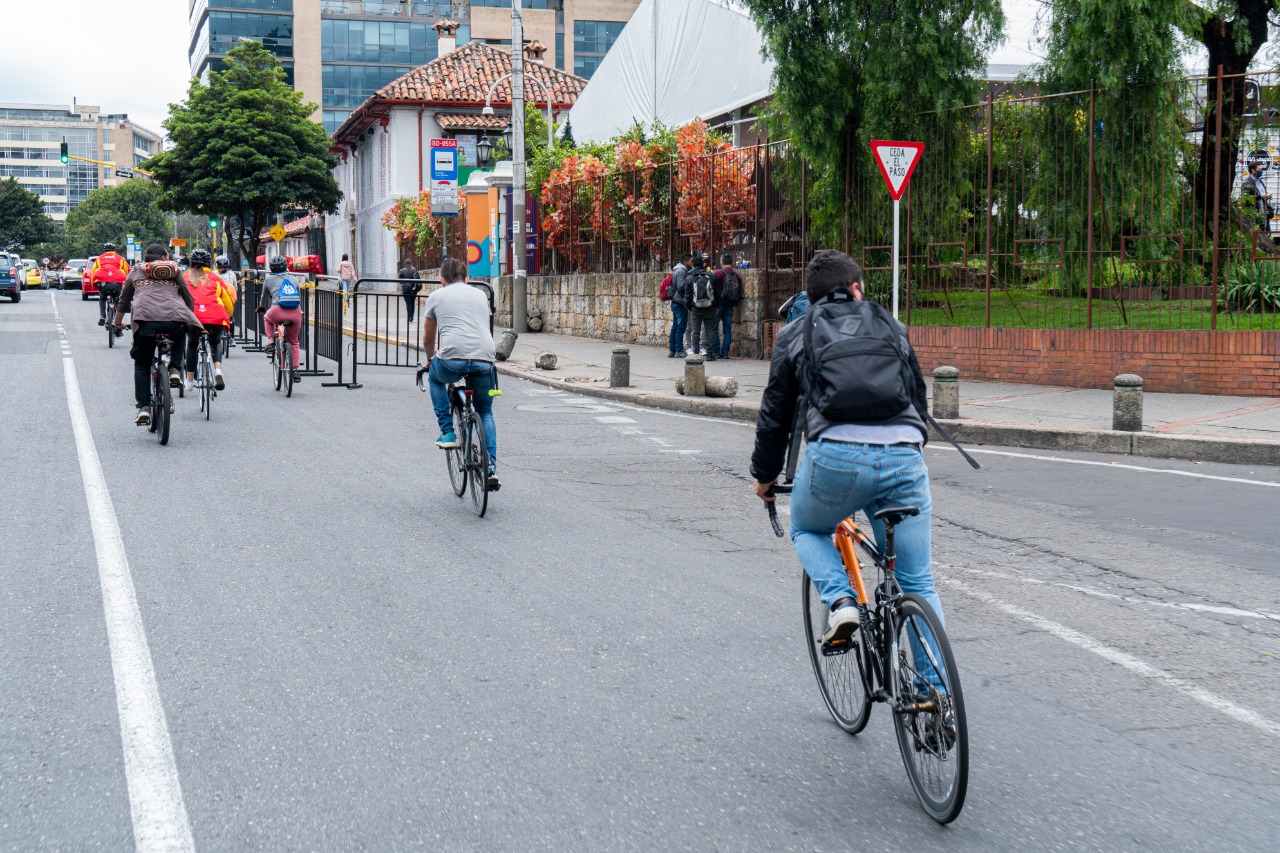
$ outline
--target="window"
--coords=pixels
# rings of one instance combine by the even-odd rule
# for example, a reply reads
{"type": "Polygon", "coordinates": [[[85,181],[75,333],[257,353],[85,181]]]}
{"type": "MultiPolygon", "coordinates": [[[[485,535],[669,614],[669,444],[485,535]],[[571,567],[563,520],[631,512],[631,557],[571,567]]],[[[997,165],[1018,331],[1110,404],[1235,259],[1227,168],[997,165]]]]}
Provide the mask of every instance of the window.
{"type": "Polygon", "coordinates": [[[382,66],[336,65],[324,64],[323,69],[323,86],[322,105],[326,108],[351,108],[359,106],[378,89],[413,69],[408,66],[382,66]]]}
{"type": "Polygon", "coordinates": [[[205,26],[201,30],[201,39],[207,30],[210,53],[223,55],[236,46],[242,37],[261,42],[266,49],[278,57],[292,57],[293,42],[292,35],[292,17],[287,15],[230,12],[209,12],[205,26]]]}
{"type": "MultiPolygon", "coordinates": [[[[525,10],[561,10],[563,6],[563,0],[524,0],[522,5],[525,10]]],[[[511,8],[511,0],[471,0],[471,7],[486,7],[511,8]]]]}
{"type": "Polygon", "coordinates": [[[60,164],[55,167],[23,165],[12,165],[0,164],[0,178],[11,177],[50,178],[63,178],[63,168],[60,164]]]}
{"type": "Polygon", "coordinates": [[[150,153],[154,153],[155,145],[153,141],[134,132],[133,137],[133,147],[138,150],[144,151],[150,153]]]}
{"type": "Polygon", "coordinates": [[[563,30],[557,30],[555,37],[555,67],[563,72],[565,65],[565,43],[563,30]]]}
{"type": "Polygon", "coordinates": [[[64,184],[32,183],[21,183],[20,185],[28,191],[43,197],[49,196],[54,197],[66,197],[67,189],[64,184]]]}
{"type": "Polygon", "coordinates": [[[384,21],[365,21],[322,19],[322,39],[321,60],[346,62],[410,64],[415,67],[438,58],[438,45],[435,33],[425,24],[384,21]]]}
{"type": "Polygon", "coordinates": [[[442,18],[454,18],[465,17],[466,7],[458,8],[458,4],[445,0],[320,0],[322,15],[345,15],[367,17],[420,17],[429,19],[432,23],[442,18]]]}
{"type": "Polygon", "coordinates": [[[53,148],[34,148],[0,147],[0,160],[10,159],[17,160],[59,160],[60,152],[53,148]]]}
{"type": "Polygon", "coordinates": [[[578,20],[574,22],[574,74],[586,78],[590,78],[607,52],[614,44],[625,26],[626,22],[578,20]]]}
{"type": "Polygon", "coordinates": [[[67,194],[70,205],[74,206],[81,202],[93,190],[98,187],[98,167],[93,164],[73,163],[66,168],[67,174],[67,194]]]}
{"type": "Polygon", "coordinates": [[[273,12],[291,12],[293,8],[293,0],[209,0],[208,5],[216,7],[242,9],[273,12]]]}
{"type": "Polygon", "coordinates": [[[351,110],[331,110],[325,109],[322,116],[323,123],[327,131],[331,134],[337,130],[350,114],[351,110]]]}

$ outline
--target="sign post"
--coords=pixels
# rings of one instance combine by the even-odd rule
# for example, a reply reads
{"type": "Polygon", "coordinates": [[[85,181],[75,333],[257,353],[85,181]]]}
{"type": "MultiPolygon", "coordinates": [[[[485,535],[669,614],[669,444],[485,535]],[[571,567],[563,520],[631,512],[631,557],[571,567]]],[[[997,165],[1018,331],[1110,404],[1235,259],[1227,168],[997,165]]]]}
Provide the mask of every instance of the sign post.
{"type": "Polygon", "coordinates": [[[431,215],[435,217],[454,217],[458,215],[458,165],[459,143],[457,139],[430,139],[431,215]]]}
{"type": "Polygon", "coordinates": [[[920,159],[924,149],[924,143],[899,141],[871,140],[871,149],[888,187],[893,203],[893,255],[892,278],[892,311],[896,320],[899,313],[900,222],[900,200],[920,159]]]}

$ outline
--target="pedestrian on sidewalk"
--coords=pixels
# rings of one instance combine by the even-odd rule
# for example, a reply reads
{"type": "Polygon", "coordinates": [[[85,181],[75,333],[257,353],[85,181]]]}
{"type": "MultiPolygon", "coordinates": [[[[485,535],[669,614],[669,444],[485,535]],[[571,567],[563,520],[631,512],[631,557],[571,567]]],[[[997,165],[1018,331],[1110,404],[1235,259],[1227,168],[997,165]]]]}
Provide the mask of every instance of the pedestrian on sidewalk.
{"type": "Polygon", "coordinates": [[[406,257],[401,268],[398,273],[398,277],[402,280],[401,291],[406,307],[408,323],[412,324],[415,316],[416,296],[422,289],[422,284],[419,274],[410,258],[406,257]]]}
{"type": "Polygon", "coordinates": [[[707,351],[706,347],[712,343],[713,330],[717,314],[717,307],[711,272],[706,269],[706,258],[699,253],[693,260],[693,267],[686,276],[687,289],[689,294],[690,336],[689,354],[703,355],[707,361],[715,361],[715,354],[707,351]]]}
{"type": "Polygon", "coordinates": [[[672,305],[672,324],[669,339],[669,359],[683,356],[686,349],[688,318],[688,299],[685,287],[688,270],[692,255],[687,252],[680,257],[679,261],[672,269],[671,301],[672,305]]]}
{"type": "Polygon", "coordinates": [[[742,300],[742,282],[733,266],[732,256],[726,253],[721,256],[721,268],[717,270],[713,279],[713,286],[717,303],[716,314],[712,329],[710,353],[720,359],[728,359],[732,335],[733,310],[742,300]]]}
{"type": "Polygon", "coordinates": [[[357,277],[353,264],[349,261],[349,255],[344,253],[341,261],[338,266],[337,273],[340,283],[342,294],[345,300],[357,277]]]}

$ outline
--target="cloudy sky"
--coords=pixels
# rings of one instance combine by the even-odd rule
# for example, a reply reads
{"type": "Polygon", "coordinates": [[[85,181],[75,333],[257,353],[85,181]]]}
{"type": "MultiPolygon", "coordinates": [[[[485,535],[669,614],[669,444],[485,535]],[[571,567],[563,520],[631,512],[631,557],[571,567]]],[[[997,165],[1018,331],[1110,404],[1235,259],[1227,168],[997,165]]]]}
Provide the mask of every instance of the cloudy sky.
{"type": "MultiPolygon", "coordinates": [[[[3,17],[0,26],[11,37],[5,41],[16,49],[0,50],[0,103],[46,103],[70,106],[73,98],[80,103],[99,105],[105,112],[128,113],[134,121],[159,133],[170,104],[183,98],[189,83],[187,0],[3,0],[3,17]]],[[[1024,0],[1005,0],[1009,39],[991,58],[996,63],[1031,64],[1038,58],[1028,46],[1038,4],[1024,0]]]]}
{"type": "Polygon", "coordinates": [[[101,106],[104,112],[127,113],[136,122],[159,133],[170,103],[182,99],[189,83],[187,0],[3,0],[0,28],[6,35],[6,49],[0,52],[0,103],[44,103],[70,106],[73,98],[80,103],[101,106]]]}

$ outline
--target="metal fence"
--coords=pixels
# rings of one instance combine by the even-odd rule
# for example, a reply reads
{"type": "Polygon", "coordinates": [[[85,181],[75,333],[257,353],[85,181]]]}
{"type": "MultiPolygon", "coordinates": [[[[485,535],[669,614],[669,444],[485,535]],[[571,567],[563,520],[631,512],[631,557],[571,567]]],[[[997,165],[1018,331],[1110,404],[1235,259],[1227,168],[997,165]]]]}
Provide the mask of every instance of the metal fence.
{"type": "MultiPolygon", "coordinates": [[[[905,319],[917,325],[1059,328],[1201,329],[1280,329],[1280,218],[1248,192],[1246,167],[1257,161],[1269,166],[1261,189],[1280,195],[1280,72],[1235,76],[1218,74],[1114,92],[1094,90],[990,99],[976,105],[919,116],[925,152],[903,200],[902,299],[905,319]]],[[[615,170],[557,186],[560,208],[542,211],[544,225],[556,213],[559,245],[550,246],[546,273],[665,270],[685,250],[728,255],[763,272],[767,317],[794,286],[794,276],[785,276],[786,287],[771,287],[772,274],[801,270],[817,248],[843,248],[863,265],[872,297],[888,302],[891,272],[891,202],[869,150],[849,150],[841,188],[784,141],[641,168],[615,170]]]]}

